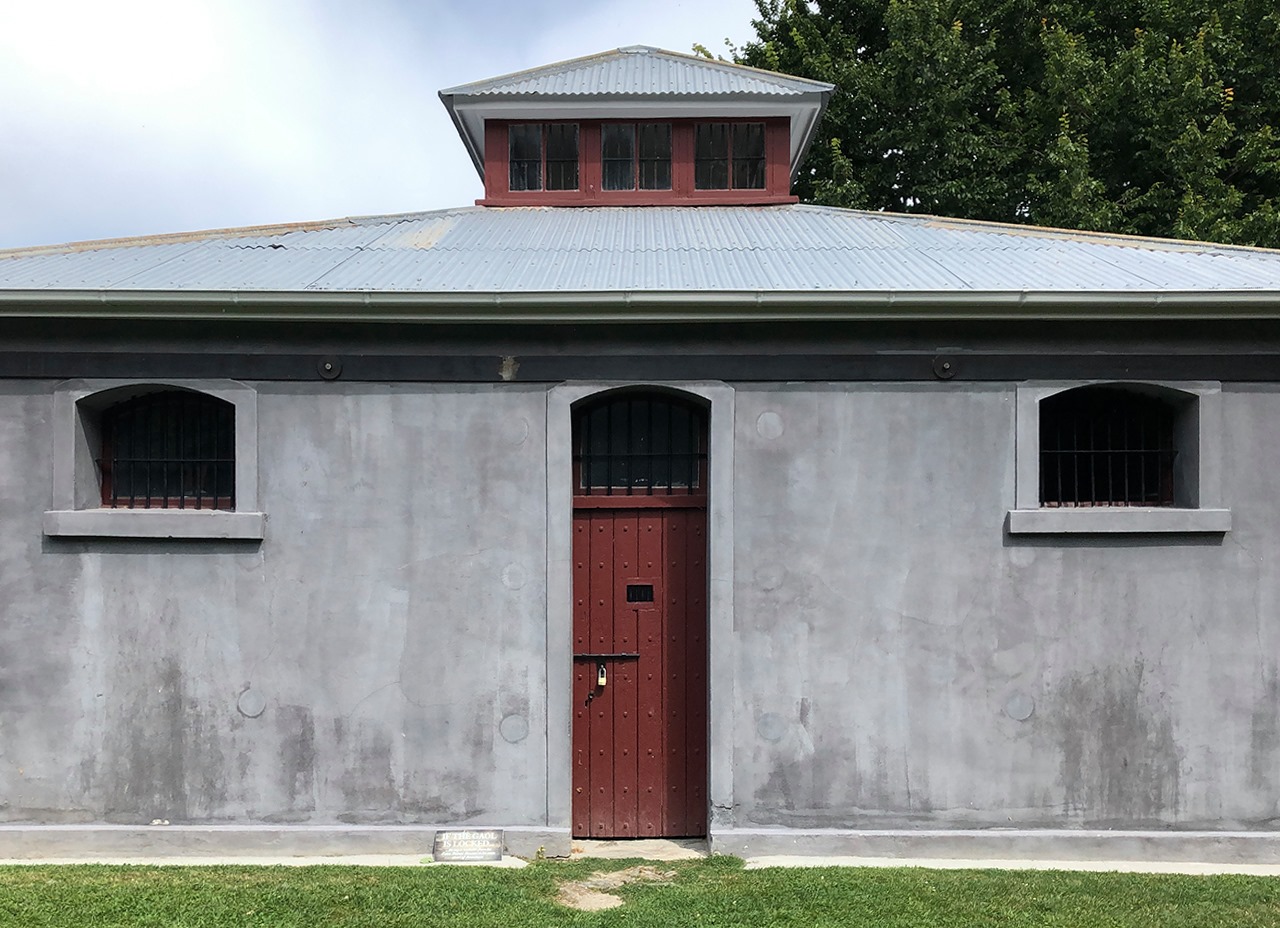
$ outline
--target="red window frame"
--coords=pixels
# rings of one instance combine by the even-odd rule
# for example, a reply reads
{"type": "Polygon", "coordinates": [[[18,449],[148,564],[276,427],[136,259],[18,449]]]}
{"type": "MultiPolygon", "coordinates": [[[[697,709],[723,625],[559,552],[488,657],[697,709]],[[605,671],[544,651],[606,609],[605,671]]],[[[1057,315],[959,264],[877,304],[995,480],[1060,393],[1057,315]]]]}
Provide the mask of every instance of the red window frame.
{"type": "Polygon", "coordinates": [[[631,119],[623,120],[562,120],[578,124],[579,186],[577,190],[510,191],[509,187],[508,126],[530,123],[534,120],[487,120],[485,130],[485,196],[476,203],[485,206],[524,206],[547,205],[578,206],[679,205],[761,205],[799,202],[790,192],[790,130],[788,117],[756,117],[732,118],[631,119]],[[707,123],[765,123],[766,186],[762,188],[696,189],[694,181],[694,126],[707,123]],[[604,191],[600,127],[605,124],[638,124],[668,121],[672,128],[671,190],[632,189],[619,191],[604,191]]]}

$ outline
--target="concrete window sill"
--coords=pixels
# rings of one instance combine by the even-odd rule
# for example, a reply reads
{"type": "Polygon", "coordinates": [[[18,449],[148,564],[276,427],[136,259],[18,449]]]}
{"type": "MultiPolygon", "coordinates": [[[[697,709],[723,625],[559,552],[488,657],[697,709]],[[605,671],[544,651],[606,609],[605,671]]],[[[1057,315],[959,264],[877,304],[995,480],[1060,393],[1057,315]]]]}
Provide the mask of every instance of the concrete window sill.
{"type": "Polygon", "coordinates": [[[159,509],[103,509],[45,511],[43,519],[45,536],[59,537],[149,538],[263,540],[266,516],[260,512],[159,509]]]}
{"type": "Polygon", "coordinates": [[[1008,530],[1010,534],[1144,534],[1148,533],[1221,534],[1231,530],[1232,514],[1230,509],[1198,509],[1119,507],[1098,507],[1094,508],[1057,508],[1015,509],[1008,512],[1008,530]]]}

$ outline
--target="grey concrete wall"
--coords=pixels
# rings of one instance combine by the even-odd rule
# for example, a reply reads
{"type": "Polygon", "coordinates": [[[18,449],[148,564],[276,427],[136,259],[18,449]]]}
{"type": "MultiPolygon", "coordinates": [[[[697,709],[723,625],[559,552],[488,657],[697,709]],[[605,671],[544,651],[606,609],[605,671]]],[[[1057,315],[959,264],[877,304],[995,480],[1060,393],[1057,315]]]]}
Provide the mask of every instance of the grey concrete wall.
{"type": "Polygon", "coordinates": [[[1224,536],[1011,537],[1001,527],[1014,499],[1014,389],[1002,386],[750,387],[737,390],[735,641],[739,703],[734,767],[737,827],[1154,827],[1272,829],[1280,800],[1280,673],[1277,668],[1280,537],[1280,472],[1269,465],[1280,453],[1280,391],[1273,387],[1225,391],[1225,504],[1233,509],[1235,528],[1224,536]]]}
{"type": "Polygon", "coordinates": [[[269,521],[263,543],[42,538],[39,513],[49,505],[51,384],[5,384],[0,402],[0,820],[57,822],[244,821],[284,823],[463,822],[521,825],[545,821],[545,391],[541,389],[259,385],[260,501],[269,521]]]}
{"type": "MultiPolygon", "coordinates": [[[[1224,498],[1235,524],[1225,536],[1010,537],[1003,526],[1014,499],[1015,385],[748,385],[734,391],[732,620],[712,644],[731,656],[736,692],[726,705],[732,747],[711,758],[733,795],[716,822],[741,829],[1052,827],[1271,829],[1280,813],[1280,581],[1270,568],[1280,556],[1280,403],[1277,387],[1224,389],[1224,498]]],[[[451,823],[563,827],[547,819],[548,725],[563,739],[568,718],[547,718],[547,387],[258,384],[260,504],[269,521],[263,543],[45,538],[40,515],[50,504],[53,383],[6,382],[0,390],[0,822],[451,823]]]]}

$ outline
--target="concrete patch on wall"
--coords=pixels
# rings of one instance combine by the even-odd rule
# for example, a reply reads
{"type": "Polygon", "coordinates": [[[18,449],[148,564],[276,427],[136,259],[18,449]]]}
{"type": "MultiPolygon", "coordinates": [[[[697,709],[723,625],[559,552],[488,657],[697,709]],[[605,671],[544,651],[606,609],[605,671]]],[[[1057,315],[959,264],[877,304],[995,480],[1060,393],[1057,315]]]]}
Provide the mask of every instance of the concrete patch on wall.
{"type": "Polygon", "coordinates": [[[1280,749],[1280,679],[1275,662],[1266,668],[1260,697],[1255,704],[1251,715],[1249,761],[1249,786],[1274,796],[1280,775],[1277,763],[1277,753],[1280,749]]]}
{"type": "Polygon", "coordinates": [[[1064,813],[1088,826],[1101,827],[1116,824],[1132,827],[1177,823],[1179,812],[1181,772],[1181,752],[1174,737],[1174,722],[1160,693],[1153,691],[1143,659],[1128,664],[1102,667],[1090,672],[1070,675],[1047,693],[1048,710],[1060,749],[1064,813]]]}
{"type": "Polygon", "coordinates": [[[287,705],[278,707],[271,715],[279,741],[279,756],[277,770],[281,794],[287,799],[289,812],[312,812],[315,808],[315,785],[317,756],[315,722],[311,710],[304,706],[287,705]]]}
{"type": "Polygon", "coordinates": [[[142,658],[135,664],[135,684],[127,693],[116,693],[115,707],[103,745],[102,760],[92,777],[103,789],[105,821],[141,825],[154,820],[178,821],[201,817],[219,808],[226,802],[226,784],[222,774],[224,759],[222,742],[224,728],[217,720],[229,718],[226,710],[204,705],[188,692],[189,683],[179,661],[169,656],[148,667],[142,658]]]}

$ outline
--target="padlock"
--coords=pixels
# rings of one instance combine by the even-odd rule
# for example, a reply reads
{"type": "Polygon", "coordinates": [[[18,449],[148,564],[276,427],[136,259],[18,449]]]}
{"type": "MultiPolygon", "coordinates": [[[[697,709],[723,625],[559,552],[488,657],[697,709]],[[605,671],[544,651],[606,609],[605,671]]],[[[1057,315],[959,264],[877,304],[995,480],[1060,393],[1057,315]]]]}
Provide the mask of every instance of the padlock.
{"type": "Polygon", "coordinates": [[[599,662],[597,666],[597,687],[605,687],[607,682],[606,671],[606,666],[604,662],[599,662]]]}

